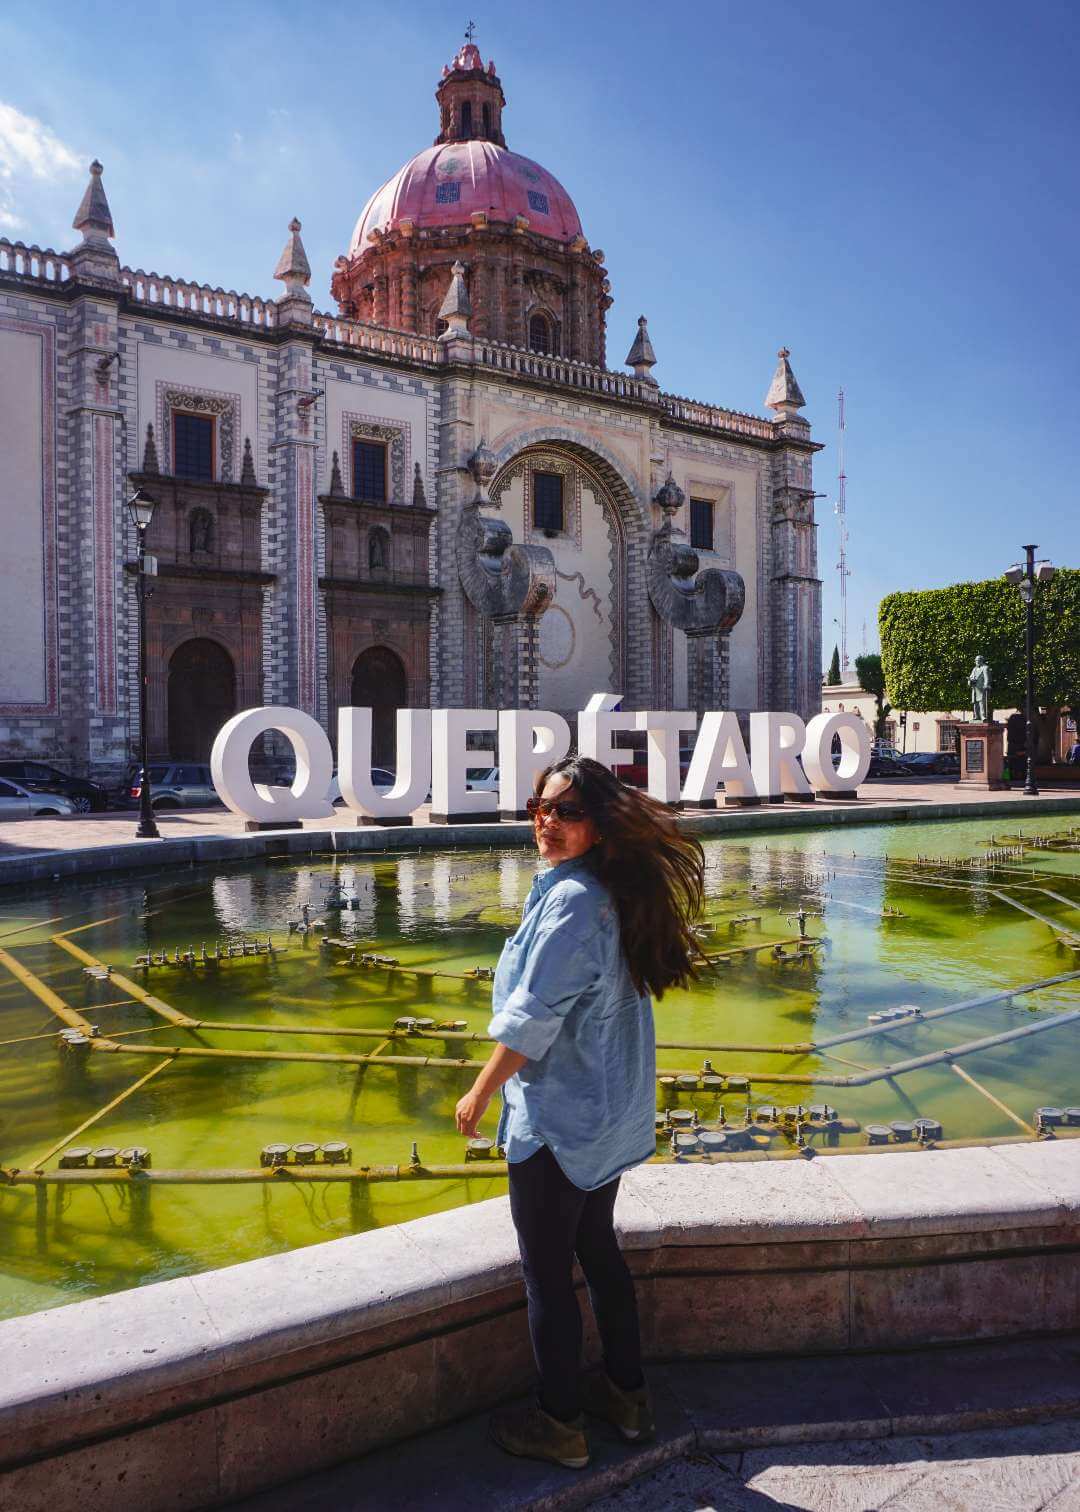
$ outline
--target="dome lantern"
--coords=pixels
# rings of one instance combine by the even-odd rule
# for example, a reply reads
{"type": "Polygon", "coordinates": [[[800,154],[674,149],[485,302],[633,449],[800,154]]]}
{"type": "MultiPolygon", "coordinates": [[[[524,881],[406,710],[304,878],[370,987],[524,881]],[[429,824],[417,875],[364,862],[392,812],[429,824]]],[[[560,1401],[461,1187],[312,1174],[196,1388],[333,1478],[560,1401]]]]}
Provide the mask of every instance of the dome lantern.
{"type": "Polygon", "coordinates": [[[444,71],[435,93],[440,109],[440,132],[434,144],[480,140],[492,141],[503,148],[506,144],[502,130],[501,119],[505,98],[492,61],[485,68],[478,49],[470,37],[444,71]]]}

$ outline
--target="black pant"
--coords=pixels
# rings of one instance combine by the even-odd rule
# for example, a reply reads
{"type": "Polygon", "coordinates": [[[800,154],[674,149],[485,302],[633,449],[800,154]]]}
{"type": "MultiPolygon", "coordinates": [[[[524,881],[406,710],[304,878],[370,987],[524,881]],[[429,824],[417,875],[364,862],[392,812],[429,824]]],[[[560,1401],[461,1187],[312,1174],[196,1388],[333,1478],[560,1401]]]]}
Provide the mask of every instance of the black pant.
{"type": "Polygon", "coordinates": [[[591,1303],[601,1337],[607,1374],[623,1389],[632,1390],[642,1382],[638,1315],[633,1281],[618,1246],[612,1217],[620,1179],[591,1192],[572,1185],[546,1146],[527,1159],[509,1165],[509,1194],[526,1286],[530,1334],[540,1381],[540,1403],[551,1416],[567,1421],[580,1413],[579,1379],[582,1332],[581,1316],[571,1276],[575,1253],[587,1281],[591,1303]]]}

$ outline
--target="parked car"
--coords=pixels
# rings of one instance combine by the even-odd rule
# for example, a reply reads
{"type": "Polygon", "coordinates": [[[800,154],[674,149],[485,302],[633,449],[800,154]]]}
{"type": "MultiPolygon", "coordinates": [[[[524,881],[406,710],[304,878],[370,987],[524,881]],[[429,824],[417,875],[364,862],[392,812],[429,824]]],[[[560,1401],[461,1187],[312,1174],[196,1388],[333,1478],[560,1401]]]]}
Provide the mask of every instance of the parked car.
{"type": "MultiPolygon", "coordinates": [[[[209,765],[196,763],[164,763],[150,765],[149,772],[152,806],[156,811],[220,805],[220,800],[213,785],[209,765]]],[[[134,808],[139,806],[141,795],[142,767],[135,766],[129,769],[121,801],[121,807],[134,808]]]]}
{"type": "Polygon", "coordinates": [[[32,792],[56,793],[72,801],[73,811],[81,813],[104,811],[108,805],[108,796],[105,789],[86,779],[72,776],[46,763],[17,760],[0,761],[0,778],[13,782],[32,792]]]}
{"type": "Polygon", "coordinates": [[[0,778],[0,820],[7,820],[49,816],[70,815],[76,812],[72,800],[56,793],[32,791],[16,783],[0,778]]]}
{"type": "Polygon", "coordinates": [[[872,778],[882,778],[905,777],[910,778],[911,773],[904,764],[889,757],[875,754],[871,756],[867,777],[872,778]]]}
{"type": "Polygon", "coordinates": [[[903,759],[903,763],[909,772],[915,775],[957,775],[959,771],[959,758],[954,752],[920,752],[907,754],[903,759]]]}
{"type": "MultiPolygon", "coordinates": [[[[396,780],[395,774],[387,769],[379,767],[371,767],[372,784],[377,788],[392,788],[396,780]]],[[[337,771],[332,776],[328,797],[331,803],[338,807],[344,803],[337,771]]],[[[282,785],[289,786],[293,780],[293,776],[289,776],[282,785]]]]}
{"type": "Polygon", "coordinates": [[[477,791],[498,792],[500,767],[492,767],[488,769],[479,769],[467,774],[466,779],[466,788],[471,791],[477,791]]]}

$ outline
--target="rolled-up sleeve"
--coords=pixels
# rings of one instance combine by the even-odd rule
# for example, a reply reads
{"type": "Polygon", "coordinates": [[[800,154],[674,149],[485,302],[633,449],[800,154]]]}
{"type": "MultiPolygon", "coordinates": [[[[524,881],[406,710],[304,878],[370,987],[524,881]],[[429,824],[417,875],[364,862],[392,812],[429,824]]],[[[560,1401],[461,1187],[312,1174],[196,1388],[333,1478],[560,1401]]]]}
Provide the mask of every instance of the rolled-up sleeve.
{"type": "Polygon", "coordinates": [[[595,913],[590,899],[581,895],[557,896],[553,893],[544,902],[544,914],[535,933],[523,952],[513,988],[497,1008],[487,1030],[493,1039],[533,1061],[541,1059],[553,1044],[574,1004],[598,979],[600,972],[595,913]]]}

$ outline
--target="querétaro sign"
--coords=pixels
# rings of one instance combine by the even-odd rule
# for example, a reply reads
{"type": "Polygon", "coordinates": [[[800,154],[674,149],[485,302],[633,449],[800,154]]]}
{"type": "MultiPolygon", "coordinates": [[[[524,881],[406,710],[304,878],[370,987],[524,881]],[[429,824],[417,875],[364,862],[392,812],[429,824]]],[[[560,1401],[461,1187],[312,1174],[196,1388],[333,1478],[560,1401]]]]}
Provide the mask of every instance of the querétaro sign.
{"type": "MultiPolygon", "coordinates": [[[[867,725],[853,712],[821,713],[806,723],[794,713],[750,713],[748,752],[734,711],[709,711],[699,721],[693,713],[676,711],[620,711],[618,694],[597,693],[577,716],[577,751],[611,768],[634,761],[635,753],[618,745],[621,732],[645,732],[649,794],[664,802],[697,805],[714,801],[722,784],[724,798],[742,803],[815,793],[853,796],[869,767],[872,740],[867,725]],[[680,776],[680,748],[693,743],[685,779],[680,776]],[[839,760],[833,759],[834,740],[840,742],[839,760]]],[[[396,780],[392,788],[376,787],[371,776],[372,709],[351,706],[338,711],[338,778],[345,805],[363,820],[406,822],[431,794],[431,816],[450,821],[523,813],[536,774],[568,753],[573,738],[568,722],[556,713],[536,710],[404,709],[397,711],[396,780]],[[499,767],[499,792],[472,790],[468,785],[469,770],[499,767]],[[471,734],[496,734],[497,751],[470,745],[471,734]]],[[[335,762],[327,734],[312,716],[289,707],[273,706],[239,712],[220,729],[211,756],[212,781],[226,806],[249,821],[265,824],[331,816],[334,810],[328,798],[335,762]],[[272,729],[287,737],[295,752],[295,776],[290,788],[253,783],[248,758],[254,740],[272,729]]]]}

